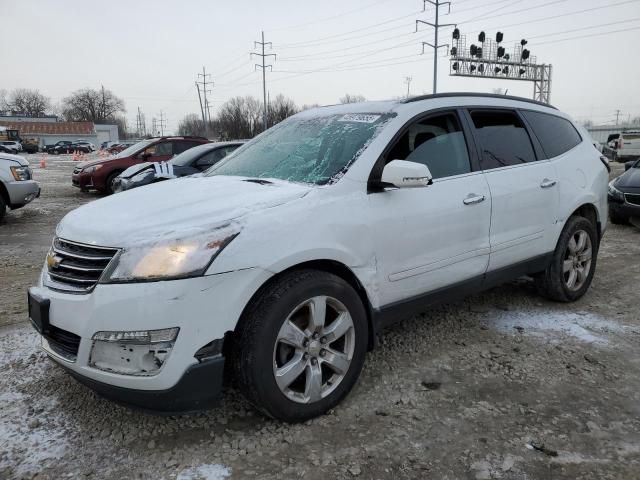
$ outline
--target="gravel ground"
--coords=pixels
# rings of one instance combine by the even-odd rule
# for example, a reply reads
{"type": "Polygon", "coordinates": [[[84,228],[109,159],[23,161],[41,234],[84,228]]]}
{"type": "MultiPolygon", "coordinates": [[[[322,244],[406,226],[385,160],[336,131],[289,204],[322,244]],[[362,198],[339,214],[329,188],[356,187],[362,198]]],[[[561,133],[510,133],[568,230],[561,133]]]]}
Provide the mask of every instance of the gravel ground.
{"type": "Polygon", "coordinates": [[[261,478],[482,479],[638,479],[640,470],[640,312],[637,290],[640,279],[640,230],[611,225],[603,242],[593,286],[584,298],[572,305],[556,304],[537,297],[529,281],[517,281],[403,322],[385,332],[379,348],[369,354],[360,382],[346,400],[330,414],[301,425],[285,425],[259,415],[229,386],[219,408],[190,416],[158,417],[124,408],[100,398],[67,375],[38,350],[36,335],[26,323],[25,290],[36,279],[56,224],[67,211],[97,197],[81,193],[69,185],[73,162],[66,157],[50,158],[46,169],[38,169],[39,156],[31,156],[36,178],[42,185],[42,197],[23,209],[9,213],[0,229],[0,386],[0,478],[148,478],[183,479],[261,478]]]}

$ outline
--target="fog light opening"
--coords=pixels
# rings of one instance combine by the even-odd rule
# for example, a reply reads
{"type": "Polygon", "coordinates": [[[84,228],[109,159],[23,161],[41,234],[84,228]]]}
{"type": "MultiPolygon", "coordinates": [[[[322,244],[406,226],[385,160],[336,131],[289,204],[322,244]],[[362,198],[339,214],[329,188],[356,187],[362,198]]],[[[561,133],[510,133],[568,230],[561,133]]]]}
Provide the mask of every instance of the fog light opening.
{"type": "Polygon", "coordinates": [[[130,331],[98,332],[94,334],[89,363],[90,367],[105,371],[124,375],[151,376],[158,374],[167,360],[173,348],[179,328],[148,331],[130,331]]]}

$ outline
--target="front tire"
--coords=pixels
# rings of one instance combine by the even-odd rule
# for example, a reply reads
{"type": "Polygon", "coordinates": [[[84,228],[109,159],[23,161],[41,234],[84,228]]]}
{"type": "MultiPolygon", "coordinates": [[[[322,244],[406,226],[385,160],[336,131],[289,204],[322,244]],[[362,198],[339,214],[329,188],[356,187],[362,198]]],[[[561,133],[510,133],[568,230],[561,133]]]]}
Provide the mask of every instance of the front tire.
{"type": "Polygon", "coordinates": [[[560,236],[550,264],[544,272],[535,277],[536,286],[540,294],[549,299],[560,302],[571,302],[579,299],[585,294],[591,283],[595,270],[599,244],[595,226],[586,218],[579,216],[574,216],[569,218],[560,236]]]}
{"type": "Polygon", "coordinates": [[[1,194],[0,197],[0,221],[1,223],[5,215],[7,207],[1,194]]]}
{"type": "Polygon", "coordinates": [[[236,339],[233,357],[233,365],[239,389],[254,406],[271,417],[288,422],[300,422],[323,414],[338,404],[352,389],[361,371],[366,354],[368,339],[368,329],[365,309],[359,296],[349,284],[336,275],[314,270],[302,270],[286,273],[263,289],[248,305],[236,330],[236,339]]]}
{"type": "Polygon", "coordinates": [[[114,193],[115,181],[118,176],[122,173],[121,171],[117,171],[112,173],[107,177],[105,184],[106,188],[105,187],[105,192],[108,196],[114,193]]]}

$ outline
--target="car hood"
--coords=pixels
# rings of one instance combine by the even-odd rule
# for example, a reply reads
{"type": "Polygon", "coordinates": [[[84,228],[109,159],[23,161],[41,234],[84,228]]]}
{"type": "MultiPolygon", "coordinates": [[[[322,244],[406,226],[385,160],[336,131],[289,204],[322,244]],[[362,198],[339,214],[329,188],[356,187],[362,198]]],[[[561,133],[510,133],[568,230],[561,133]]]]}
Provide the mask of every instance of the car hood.
{"type": "Polygon", "coordinates": [[[117,247],[126,247],[162,238],[184,238],[213,230],[231,221],[241,223],[248,214],[287,203],[305,195],[314,187],[276,180],[271,184],[260,184],[246,181],[244,177],[213,176],[209,177],[187,177],[172,181],[158,183],[116,194],[79,207],[65,216],[56,229],[56,235],[65,239],[88,244],[117,247]]]}
{"type": "Polygon", "coordinates": [[[102,158],[104,159],[90,160],[92,161],[81,162],[76,165],[82,169],[84,169],[90,166],[107,163],[108,162],[113,159],[109,158],[106,158],[108,159],[102,158]]]}
{"type": "Polygon", "coordinates": [[[622,175],[619,178],[616,184],[616,188],[621,189],[625,189],[629,191],[636,191],[640,190],[640,168],[631,168],[622,175]]]}
{"type": "Polygon", "coordinates": [[[3,159],[17,162],[18,163],[22,166],[29,166],[29,163],[24,157],[17,155],[5,153],[0,153],[0,159],[3,159]]]}

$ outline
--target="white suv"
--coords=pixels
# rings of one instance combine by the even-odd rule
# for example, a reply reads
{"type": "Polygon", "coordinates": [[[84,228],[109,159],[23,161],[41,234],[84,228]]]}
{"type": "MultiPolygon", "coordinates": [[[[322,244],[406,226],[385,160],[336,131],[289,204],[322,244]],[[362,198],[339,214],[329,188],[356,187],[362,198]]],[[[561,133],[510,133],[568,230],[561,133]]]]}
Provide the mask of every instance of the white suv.
{"type": "Polygon", "coordinates": [[[265,414],[288,421],[302,421],[332,409],[352,388],[379,330],[435,303],[485,289],[526,274],[533,277],[543,295],[561,302],[574,301],[586,292],[594,274],[599,243],[607,222],[607,167],[589,140],[566,115],[547,105],[512,97],[471,94],[438,94],[398,101],[360,103],[307,110],[280,123],[234,152],[202,176],[159,183],[93,202],[71,212],[60,222],[38,286],[30,289],[29,316],[42,335],[43,350],[70,373],[105,396],[134,405],[174,412],[212,405],[221,392],[222,376],[231,374],[246,397],[265,414]]]}

